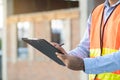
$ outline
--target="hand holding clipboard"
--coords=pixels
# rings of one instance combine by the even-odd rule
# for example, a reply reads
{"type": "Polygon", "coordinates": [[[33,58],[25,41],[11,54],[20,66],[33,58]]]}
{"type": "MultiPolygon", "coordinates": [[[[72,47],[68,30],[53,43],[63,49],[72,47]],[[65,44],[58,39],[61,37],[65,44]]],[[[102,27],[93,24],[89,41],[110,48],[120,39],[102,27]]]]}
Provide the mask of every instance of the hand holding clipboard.
{"type": "MultiPolygon", "coordinates": [[[[55,53],[57,52],[62,54],[62,52],[58,49],[56,48],[47,41],[44,39],[32,39],[26,38],[22,38],[23,42],[24,41],[33,47],[41,52],[45,55],[47,56],[54,61],[59,64],[65,66],[65,64],[58,58],[57,57],[55,53]]],[[[61,46],[64,44],[59,45],[61,46]]]]}

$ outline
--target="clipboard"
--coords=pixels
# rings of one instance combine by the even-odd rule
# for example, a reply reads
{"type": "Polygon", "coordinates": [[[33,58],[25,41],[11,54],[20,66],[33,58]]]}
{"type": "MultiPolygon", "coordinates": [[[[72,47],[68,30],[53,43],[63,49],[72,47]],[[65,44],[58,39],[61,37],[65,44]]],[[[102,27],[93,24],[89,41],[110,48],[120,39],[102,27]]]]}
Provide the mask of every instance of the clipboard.
{"type": "Polygon", "coordinates": [[[55,52],[61,53],[62,55],[61,51],[56,48],[47,41],[45,39],[41,39],[27,38],[22,38],[22,40],[30,45],[41,52],[48,57],[57,63],[63,66],[65,66],[65,64],[56,56],[55,52]]]}

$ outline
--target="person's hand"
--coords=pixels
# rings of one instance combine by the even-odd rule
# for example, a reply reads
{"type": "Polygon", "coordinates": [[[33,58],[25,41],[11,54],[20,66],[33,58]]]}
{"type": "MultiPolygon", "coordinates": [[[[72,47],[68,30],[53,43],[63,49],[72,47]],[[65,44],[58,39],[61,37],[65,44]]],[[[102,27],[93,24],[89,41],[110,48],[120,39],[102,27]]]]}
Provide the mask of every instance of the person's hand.
{"type": "Polygon", "coordinates": [[[64,62],[64,63],[69,69],[76,70],[84,70],[84,63],[83,59],[78,57],[67,54],[64,54],[56,53],[57,57],[64,62]]]}
{"type": "Polygon", "coordinates": [[[60,50],[61,53],[66,54],[68,53],[62,48],[60,44],[54,42],[50,43],[59,50],[60,50]]]}
{"type": "Polygon", "coordinates": [[[63,61],[63,62],[66,66],[67,67],[70,69],[75,70],[84,70],[84,63],[83,59],[76,56],[74,56],[67,54],[67,52],[60,46],[61,45],[53,42],[52,45],[61,51],[63,54],[61,54],[57,52],[56,53],[57,57],[62,61],[63,61]]]}

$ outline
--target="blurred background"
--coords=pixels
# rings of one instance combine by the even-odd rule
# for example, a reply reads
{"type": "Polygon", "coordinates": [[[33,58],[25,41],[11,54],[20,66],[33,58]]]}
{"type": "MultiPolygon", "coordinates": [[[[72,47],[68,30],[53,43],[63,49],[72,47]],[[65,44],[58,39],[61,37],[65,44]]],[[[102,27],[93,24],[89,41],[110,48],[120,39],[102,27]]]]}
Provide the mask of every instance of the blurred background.
{"type": "Polygon", "coordinates": [[[21,39],[22,37],[39,38],[43,38],[50,42],[53,41],[59,43],[65,43],[64,47],[66,51],[73,49],[78,45],[80,41],[83,36],[86,26],[87,19],[90,13],[94,7],[103,2],[105,1],[103,0],[0,0],[0,80],[88,80],[86,74],[82,72],[78,71],[73,71],[66,68],[57,64],[53,61],[22,41],[21,39]]]}

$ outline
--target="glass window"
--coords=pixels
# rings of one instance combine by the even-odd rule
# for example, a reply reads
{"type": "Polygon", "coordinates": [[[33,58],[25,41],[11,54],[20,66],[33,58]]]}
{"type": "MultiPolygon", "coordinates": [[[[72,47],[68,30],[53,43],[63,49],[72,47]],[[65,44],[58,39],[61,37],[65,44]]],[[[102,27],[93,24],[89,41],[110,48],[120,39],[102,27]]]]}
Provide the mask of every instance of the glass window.
{"type": "Polygon", "coordinates": [[[18,50],[17,48],[18,53],[19,54],[17,54],[19,59],[26,59],[28,56],[28,48],[26,43],[22,41],[22,38],[25,37],[29,37],[29,29],[30,27],[29,22],[19,22],[17,26],[18,32],[18,50]]]}
{"type": "Polygon", "coordinates": [[[53,42],[62,43],[63,43],[63,38],[64,40],[63,36],[64,38],[63,33],[62,29],[63,31],[64,21],[62,20],[52,20],[51,23],[51,34],[52,38],[51,38],[53,42]]]}

